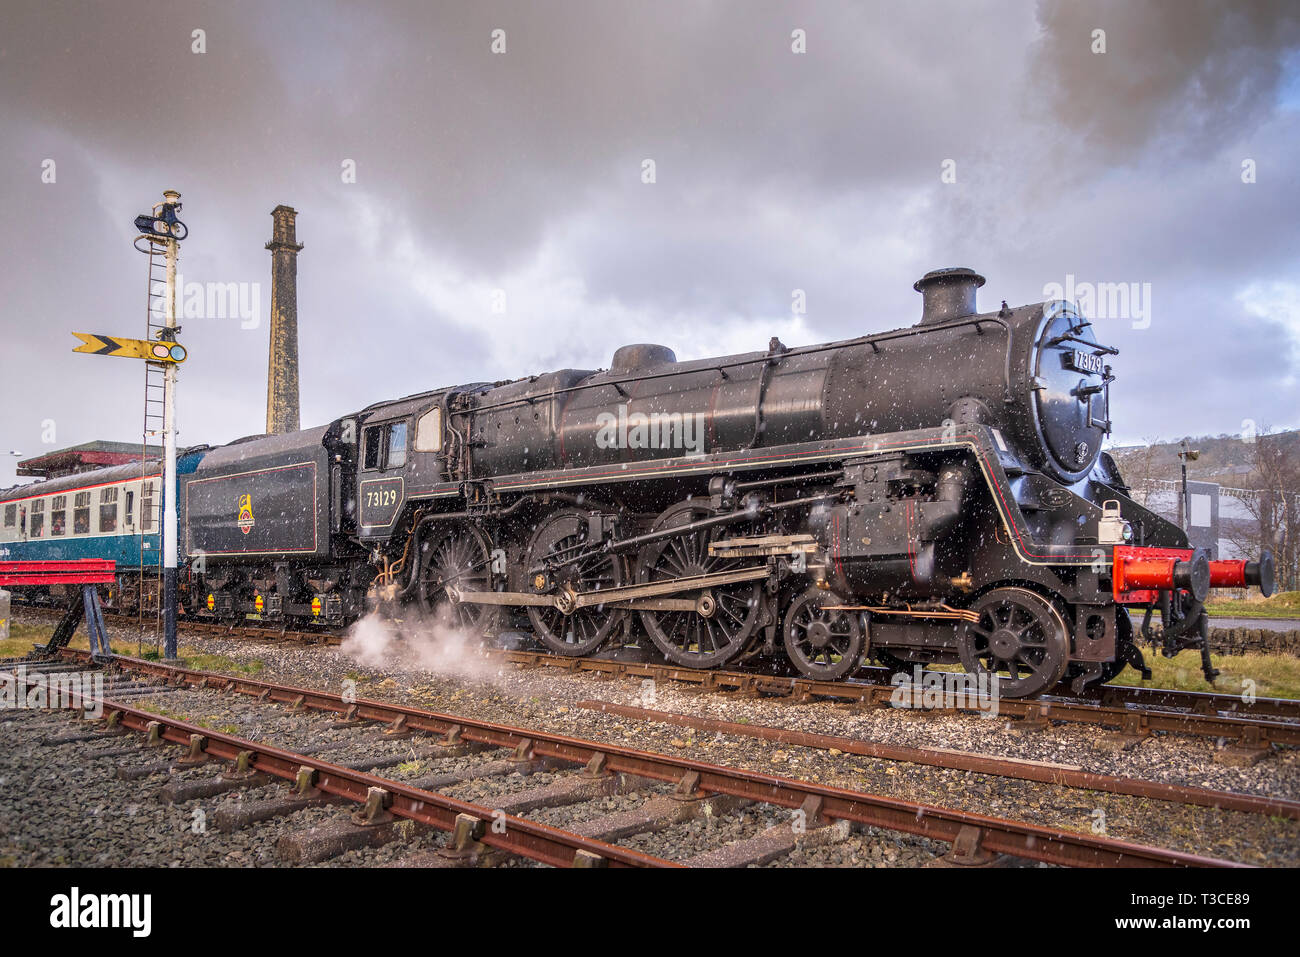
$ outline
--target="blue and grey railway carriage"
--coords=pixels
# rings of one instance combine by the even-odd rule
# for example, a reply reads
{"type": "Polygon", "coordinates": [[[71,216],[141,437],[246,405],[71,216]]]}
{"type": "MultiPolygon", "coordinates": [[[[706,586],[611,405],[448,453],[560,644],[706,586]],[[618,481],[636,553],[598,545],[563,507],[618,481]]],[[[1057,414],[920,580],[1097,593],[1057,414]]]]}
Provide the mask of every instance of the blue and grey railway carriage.
{"type": "MultiPolygon", "coordinates": [[[[0,560],[19,561],[88,559],[108,559],[117,563],[117,582],[105,592],[106,605],[113,610],[157,609],[160,590],[161,511],[164,507],[159,460],[147,459],[142,463],[131,463],[0,490],[0,560]]],[[[21,597],[37,603],[63,599],[58,585],[27,590],[21,597]]],[[[203,453],[196,452],[178,458],[178,472],[184,474],[193,468],[203,453]]]]}

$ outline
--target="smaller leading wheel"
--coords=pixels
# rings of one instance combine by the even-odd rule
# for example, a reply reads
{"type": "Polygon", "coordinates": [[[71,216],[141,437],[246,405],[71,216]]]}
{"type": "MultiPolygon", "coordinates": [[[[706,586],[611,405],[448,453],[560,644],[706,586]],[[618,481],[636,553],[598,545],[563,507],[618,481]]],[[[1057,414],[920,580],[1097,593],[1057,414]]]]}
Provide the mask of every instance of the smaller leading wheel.
{"type": "Polygon", "coordinates": [[[1057,685],[1066,672],[1069,656],[1069,637],[1064,620],[1058,609],[1045,597],[1022,587],[1003,587],[993,589],[978,598],[971,609],[980,615],[978,622],[962,622],[957,640],[960,659],[967,672],[977,675],[995,674],[999,677],[998,694],[1013,698],[1039,694],[1057,685]]]}
{"type": "Polygon", "coordinates": [[[795,600],[787,610],[783,630],[784,646],[791,661],[802,674],[821,680],[838,680],[856,671],[862,661],[863,635],[858,615],[853,612],[833,608],[844,603],[833,593],[812,586],[795,600]]]}

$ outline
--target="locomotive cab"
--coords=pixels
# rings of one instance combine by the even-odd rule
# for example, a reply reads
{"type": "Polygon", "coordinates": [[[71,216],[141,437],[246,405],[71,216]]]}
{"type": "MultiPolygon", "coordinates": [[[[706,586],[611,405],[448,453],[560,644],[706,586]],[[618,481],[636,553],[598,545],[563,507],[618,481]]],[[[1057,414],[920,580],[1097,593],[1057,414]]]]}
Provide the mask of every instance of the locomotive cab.
{"type": "Polygon", "coordinates": [[[420,395],[371,407],[359,414],[359,443],[356,488],[357,532],[362,541],[384,542],[409,525],[411,498],[423,496],[446,481],[448,452],[447,413],[448,392],[420,395]]]}

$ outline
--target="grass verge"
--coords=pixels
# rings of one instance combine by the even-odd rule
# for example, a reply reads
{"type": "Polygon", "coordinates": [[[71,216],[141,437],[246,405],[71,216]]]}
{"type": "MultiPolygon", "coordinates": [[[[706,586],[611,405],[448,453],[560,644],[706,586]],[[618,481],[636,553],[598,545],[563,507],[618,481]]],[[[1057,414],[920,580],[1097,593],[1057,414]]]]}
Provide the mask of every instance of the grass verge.
{"type": "Polygon", "coordinates": [[[1242,600],[1217,601],[1206,604],[1206,610],[1212,616],[1249,618],[1275,618],[1300,620],[1300,591],[1292,591],[1278,593],[1268,598],[1258,598],[1242,600]]]}
{"type": "Polygon", "coordinates": [[[1154,675],[1150,682],[1140,681],[1137,673],[1129,667],[1113,683],[1191,691],[1210,691],[1229,694],[1240,694],[1248,689],[1247,682],[1253,682],[1253,694],[1258,697],[1300,698],[1300,658],[1289,655],[1246,654],[1242,655],[1211,655],[1211,661],[1220,673],[1213,686],[1205,681],[1200,666],[1200,653],[1193,650],[1185,651],[1173,658],[1163,658],[1159,652],[1144,651],[1147,662],[1154,675]]]}

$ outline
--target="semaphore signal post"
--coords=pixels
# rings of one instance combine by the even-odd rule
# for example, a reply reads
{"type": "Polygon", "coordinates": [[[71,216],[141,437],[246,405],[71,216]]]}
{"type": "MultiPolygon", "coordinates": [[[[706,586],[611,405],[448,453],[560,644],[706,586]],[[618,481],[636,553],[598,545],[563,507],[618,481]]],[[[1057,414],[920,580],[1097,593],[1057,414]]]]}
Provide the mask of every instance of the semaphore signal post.
{"type": "Polygon", "coordinates": [[[167,660],[176,659],[177,583],[177,563],[178,559],[175,397],[178,365],[187,358],[186,350],[176,342],[176,269],[180,241],[188,235],[187,227],[175,215],[181,209],[180,194],[174,190],[165,190],[163,202],[154,205],[152,213],[137,216],[134,221],[139,233],[134,243],[138,251],[153,254],[161,245],[165,255],[164,325],[158,330],[155,340],[140,340],[95,333],[72,333],[83,341],[74,352],[144,359],[150,365],[161,368],[164,374],[163,407],[164,488],[161,515],[163,546],[163,613],[164,655],[167,660]]]}

